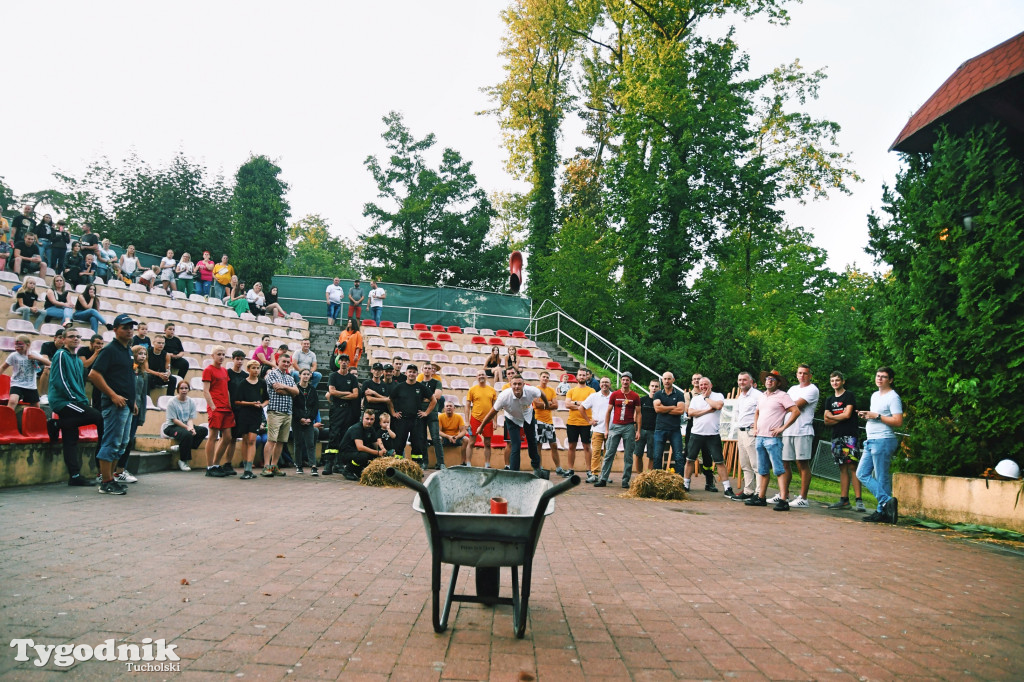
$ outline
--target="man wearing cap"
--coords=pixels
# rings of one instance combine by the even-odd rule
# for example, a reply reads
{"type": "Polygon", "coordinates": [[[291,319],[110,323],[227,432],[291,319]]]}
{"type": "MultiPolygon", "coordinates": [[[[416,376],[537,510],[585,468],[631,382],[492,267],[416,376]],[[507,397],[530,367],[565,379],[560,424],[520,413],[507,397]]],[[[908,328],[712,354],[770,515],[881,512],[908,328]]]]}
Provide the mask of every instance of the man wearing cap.
{"type": "Polygon", "coordinates": [[[608,401],[608,407],[604,419],[604,427],[608,435],[605,443],[603,460],[599,480],[595,483],[595,487],[603,487],[607,485],[620,440],[623,444],[624,455],[623,462],[622,488],[628,488],[633,465],[634,446],[639,439],[641,426],[637,409],[640,401],[639,395],[631,389],[632,377],[631,372],[624,372],[620,378],[620,388],[610,394],[608,401]]]}
{"type": "MultiPolygon", "coordinates": [[[[765,391],[758,401],[754,419],[755,446],[758,457],[758,469],[757,473],[758,489],[757,495],[745,501],[746,506],[767,506],[766,493],[769,480],[769,466],[780,481],[780,489],[782,489],[781,479],[787,474],[782,459],[782,441],[781,434],[799,418],[800,410],[786,392],[780,389],[781,375],[774,370],[765,375],[765,391]]],[[[789,501],[780,494],[774,506],[774,511],[789,511],[789,501]]]]}
{"type": "Polygon", "coordinates": [[[510,381],[510,388],[503,390],[481,422],[481,428],[486,427],[494,418],[499,410],[503,410],[505,414],[505,430],[509,434],[510,466],[512,471],[520,471],[520,451],[523,438],[527,441],[528,452],[535,475],[541,478],[548,478],[549,474],[542,469],[536,436],[536,428],[533,421],[534,415],[533,403],[537,400],[541,401],[545,409],[551,409],[546,396],[535,387],[526,386],[522,378],[517,376],[510,381]]]}
{"type": "Polygon", "coordinates": [[[365,298],[365,292],[361,288],[359,279],[355,279],[353,286],[349,291],[348,318],[359,320],[361,319],[361,310],[362,304],[365,298]]]}
{"type": "Polygon", "coordinates": [[[763,393],[754,386],[752,376],[747,370],[739,373],[737,378],[738,394],[734,417],[734,421],[737,425],[737,448],[743,479],[743,487],[742,492],[733,498],[737,500],[746,500],[757,496],[757,485],[756,472],[758,468],[754,432],[754,418],[757,408],[757,403],[763,393]]]}
{"type": "Polygon", "coordinates": [[[394,418],[393,427],[396,437],[394,445],[398,456],[404,456],[406,442],[411,440],[411,448],[410,459],[425,468],[426,442],[426,425],[425,418],[436,406],[436,398],[427,386],[416,381],[418,367],[414,364],[408,364],[405,369],[406,381],[395,384],[391,390],[390,397],[392,405],[391,413],[394,418]],[[423,402],[426,402],[426,408],[420,409],[423,402]]]}
{"type": "Polygon", "coordinates": [[[343,462],[334,460],[341,451],[341,442],[349,428],[356,424],[360,419],[358,411],[359,401],[359,379],[348,372],[349,355],[344,353],[337,356],[338,369],[330,375],[327,396],[330,404],[329,419],[329,440],[328,447],[324,449],[322,466],[324,475],[332,473],[343,473],[343,462]]]}
{"type": "MultiPolygon", "coordinates": [[[[374,409],[377,415],[388,410],[388,397],[390,389],[389,385],[384,378],[384,365],[378,361],[371,364],[371,378],[366,380],[361,387],[361,394],[363,398],[362,409],[374,409]]],[[[374,424],[376,428],[376,419],[374,424]]]]}
{"type": "Polygon", "coordinates": [[[103,436],[103,418],[99,411],[90,406],[84,390],[84,372],[82,360],[75,355],[81,339],[79,328],[69,328],[64,335],[63,343],[53,355],[48,390],[49,403],[55,415],[59,416],[56,426],[60,429],[62,436],[63,457],[69,474],[68,486],[87,486],[90,482],[81,475],[81,459],[78,451],[79,427],[90,424],[97,425],[101,441],[103,436]]]}
{"type": "Polygon", "coordinates": [[[88,377],[95,390],[101,390],[100,409],[103,419],[103,437],[97,453],[102,482],[99,488],[99,493],[119,495],[125,495],[127,490],[116,482],[113,475],[114,465],[126,446],[130,435],[131,416],[137,412],[135,393],[134,360],[130,347],[130,342],[136,322],[127,314],[121,313],[113,320],[114,339],[102,349],[93,363],[88,377]]]}

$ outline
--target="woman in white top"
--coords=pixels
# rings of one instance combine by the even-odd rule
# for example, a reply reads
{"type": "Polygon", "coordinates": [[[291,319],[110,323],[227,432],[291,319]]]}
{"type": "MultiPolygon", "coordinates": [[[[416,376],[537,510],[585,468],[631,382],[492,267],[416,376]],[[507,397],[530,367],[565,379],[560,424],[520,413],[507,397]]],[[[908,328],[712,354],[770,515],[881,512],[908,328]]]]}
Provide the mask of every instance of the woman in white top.
{"type": "Polygon", "coordinates": [[[134,245],[129,245],[124,253],[119,260],[119,264],[122,275],[134,282],[138,275],[139,260],[136,254],[136,250],[134,245]]]}
{"type": "Polygon", "coordinates": [[[161,259],[160,267],[161,271],[160,278],[161,283],[167,294],[177,290],[174,271],[175,271],[176,261],[174,257],[174,251],[169,249],[165,257],[161,259]]]}
{"type": "Polygon", "coordinates": [[[266,314],[265,303],[265,297],[262,291],[262,283],[256,282],[246,295],[246,299],[249,305],[249,310],[251,314],[258,316],[266,314]]]}
{"type": "Polygon", "coordinates": [[[182,289],[187,297],[193,293],[194,264],[191,261],[190,253],[186,252],[181,255],[181,258],[175,269],[177,279],[181,281],[182,285],[182,289]]]}
{"type": "Polygon", "coordinates": [[[117,261],[117,254],[111,247],[111,243],[109,239],[103,239],[100,244],[100,248],[97,253],[96,264],[97,276],[101,278],[105,281],[109,280],[111,276],[111,265],[117,261]]]}

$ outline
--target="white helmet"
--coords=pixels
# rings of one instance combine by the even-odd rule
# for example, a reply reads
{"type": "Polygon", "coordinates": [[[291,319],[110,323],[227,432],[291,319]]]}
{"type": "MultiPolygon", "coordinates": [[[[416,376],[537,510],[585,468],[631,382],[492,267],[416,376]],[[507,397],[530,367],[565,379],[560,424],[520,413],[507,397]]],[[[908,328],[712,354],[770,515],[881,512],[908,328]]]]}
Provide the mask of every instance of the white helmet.
{"type": "Polygon", "coordinates": [[[1021,478],[1021,470],[1017,463],[1009,459],[1004,459],[997,464],[995,468],[996,473],[1005,478],[1017,480],[1021,478]]]}

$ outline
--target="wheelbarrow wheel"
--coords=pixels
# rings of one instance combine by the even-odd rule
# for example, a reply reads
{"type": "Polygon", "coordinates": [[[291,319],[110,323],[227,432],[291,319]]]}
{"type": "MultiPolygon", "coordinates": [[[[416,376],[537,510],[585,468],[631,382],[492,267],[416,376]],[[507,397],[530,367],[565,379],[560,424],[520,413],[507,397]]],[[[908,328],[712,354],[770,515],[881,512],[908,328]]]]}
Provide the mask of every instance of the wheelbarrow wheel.
{"type": "Polygon", "coordinates": [[[494,599],[496,604],[499,596],[500,586],[500,567],[476,567],[475,572],[476,593],[478,597],[494,599]]]}

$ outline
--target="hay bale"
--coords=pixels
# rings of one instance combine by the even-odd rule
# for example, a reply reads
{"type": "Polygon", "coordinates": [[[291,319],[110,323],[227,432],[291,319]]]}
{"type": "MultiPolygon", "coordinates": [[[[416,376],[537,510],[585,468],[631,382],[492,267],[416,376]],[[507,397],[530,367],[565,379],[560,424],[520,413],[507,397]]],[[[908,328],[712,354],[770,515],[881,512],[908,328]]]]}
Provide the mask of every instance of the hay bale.
{"type": "Polygon", "coordinates": [[[624,497],[668,500],[686,500],[687,496],[683,487],[683,479],[675,473],[663,470],[648,470],[637,476],[633,476],[628,492],[624,494],[624,497]]]}
{"type": "Polygon", "coordinates": [[[403,484],[387,477],[386,471],[390,466],[421,483],[423,479],[423,472],[420,466],[411,460],[399,457],[381,457],[373,459],[364,469],[359,480],[360,485],[378,487],[405,487],[403,484]]]}

